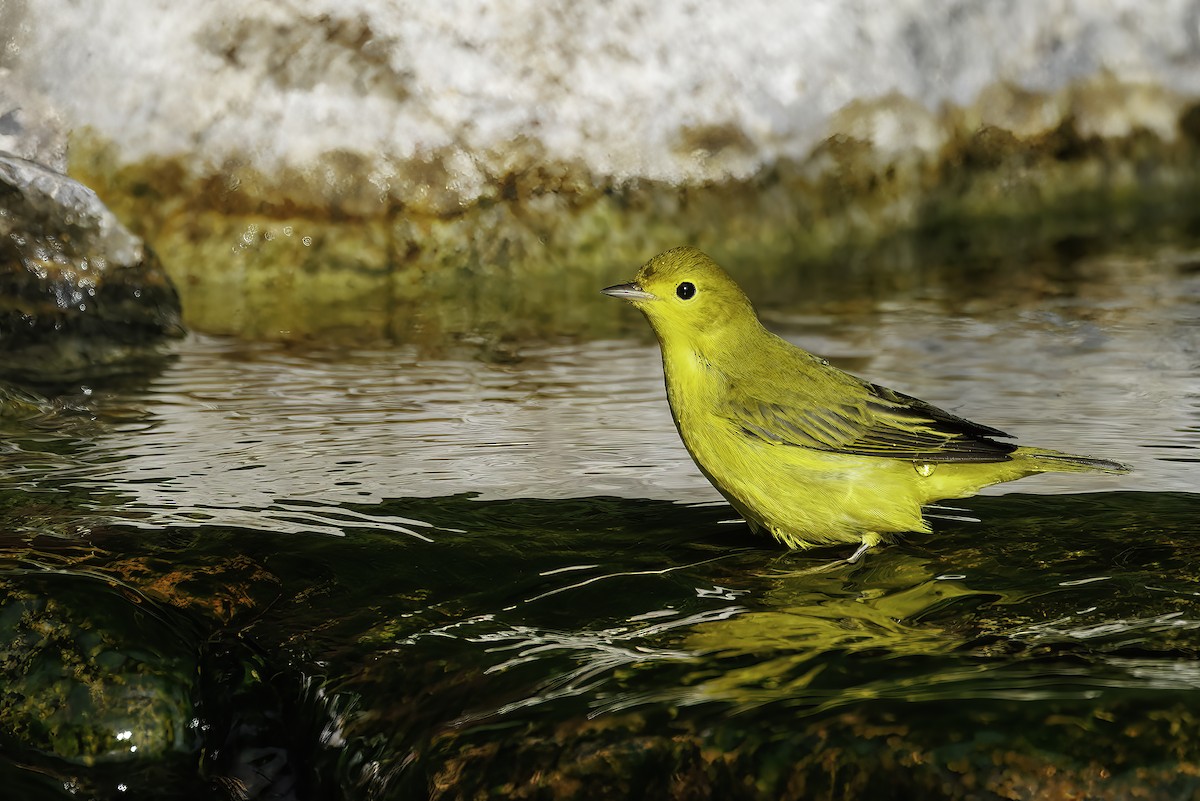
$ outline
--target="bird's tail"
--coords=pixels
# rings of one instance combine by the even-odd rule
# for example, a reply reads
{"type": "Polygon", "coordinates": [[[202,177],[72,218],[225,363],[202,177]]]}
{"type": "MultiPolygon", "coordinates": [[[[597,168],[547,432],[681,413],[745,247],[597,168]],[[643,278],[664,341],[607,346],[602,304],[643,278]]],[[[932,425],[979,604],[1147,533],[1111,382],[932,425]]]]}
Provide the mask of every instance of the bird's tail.
{"type": "Polygon", "coordinates": [[[1034,448],[1020,448],[1017,453],[1028,458],[1041,472],[1101,472],[1113,474],[1123,474],[1132,471],[1131,466],[1116,461],[1075,455],[1049,450],[1034,448]]]}

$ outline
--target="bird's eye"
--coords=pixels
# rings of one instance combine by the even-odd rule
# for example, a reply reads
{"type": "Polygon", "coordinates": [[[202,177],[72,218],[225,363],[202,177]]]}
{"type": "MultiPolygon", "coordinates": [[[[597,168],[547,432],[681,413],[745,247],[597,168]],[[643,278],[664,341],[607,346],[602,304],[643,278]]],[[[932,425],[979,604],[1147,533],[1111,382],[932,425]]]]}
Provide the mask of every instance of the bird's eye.
{"type": "Polygon", "coordinates": [[[679,298],[683,300],[688,300],[694,296],[696,292],[695,286],[690,282],[682,282],[677,286],[676,293],[679,298]]]}

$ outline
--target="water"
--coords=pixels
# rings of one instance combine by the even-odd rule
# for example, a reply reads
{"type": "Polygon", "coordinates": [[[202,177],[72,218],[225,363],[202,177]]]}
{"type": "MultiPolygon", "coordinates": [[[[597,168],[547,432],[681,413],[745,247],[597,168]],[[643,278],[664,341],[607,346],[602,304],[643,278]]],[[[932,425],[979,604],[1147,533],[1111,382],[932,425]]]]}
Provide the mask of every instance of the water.
{"type": "Polygon", "coordinates": [[[191,336],[159,375],[12,399],[4,406],[0,488],[0,664],[8,678],[0,707],[0,775],[20,798],[796,797],[958,797],[977,791],[1119,797],[1137,786],[1171,798],[1200,793],[1193,695],[1199,685],[1200,276],[1190,255],[1166,249],[1147,254],[1108,254],[955,288],[943,284],[808,296],[790,291],[763,309],[771,327],[845,368],[1040,445],[1133,463],[1129,476],[1040,476],[941,509],[933,535],[914,536],[853,566],[833,564],[843,552],[790,553],[752,536],[689,461],[669,419],[657,351],[637,315],[600,295],[578,299],[623,317],[621,340],[513,343],[498,351],[281,347],[191,336]]]}

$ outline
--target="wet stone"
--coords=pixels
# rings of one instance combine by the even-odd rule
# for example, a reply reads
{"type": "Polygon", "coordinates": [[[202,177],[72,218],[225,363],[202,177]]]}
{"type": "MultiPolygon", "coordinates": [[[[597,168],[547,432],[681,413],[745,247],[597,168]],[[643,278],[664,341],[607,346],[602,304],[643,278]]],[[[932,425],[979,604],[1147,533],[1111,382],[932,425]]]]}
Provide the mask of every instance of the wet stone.
{"type": "Polygon", "coordinates": [[[42,381],[69,380],[127,371],[135,364],[156,352],[161,341],[182,335],[179,295],[152,250],[114,217],[92,190],[63,175],[26,160],[0,153],[0,375],[42,381]]]}
{"type": "Polygon", "coordinates": [[[172,753],[191,753],[199,742],[192,728],[194,683],[197,670],[197,648],[185,635],[189,627],[174,613],[135,591],[104,578],[64,572],[16,569],[0,572],[0,671],[6,679],[0,694],[0,740],[8,749],[33,750],[78,765],[163,759],[172,753]]]}

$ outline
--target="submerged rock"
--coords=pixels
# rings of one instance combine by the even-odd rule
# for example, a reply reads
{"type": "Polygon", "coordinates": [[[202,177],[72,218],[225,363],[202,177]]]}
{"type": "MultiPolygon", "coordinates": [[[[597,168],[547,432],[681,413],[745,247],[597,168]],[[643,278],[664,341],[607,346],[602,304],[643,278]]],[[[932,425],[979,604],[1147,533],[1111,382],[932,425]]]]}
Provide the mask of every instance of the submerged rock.
{"type": "MultiPolygon", "coordinates": [[[[0,785],[2,798],[40,799],[75,798],[174,801],[180,798],[296,799],[295,789],[298,760],[288,750],[294,738],[281,693],[299,692],[295,680],[279,681],[279,669],[240,635],[238,619],[252,614],[278,593],[275,578],[254,555],[228,554],[228,543],[218,537],[215,550],[185,532],[160,531],[148,547],[145,532],[96,527],[83,540],[68,536],[0,536],[0,713],[0,785]],[[43,776],[56,779],[45,787],[38,782],[43,776]]],[[[26,512],[12,509],[0,492],[0,511],[8,507],[9,519],[20,519],[26,512]]]]}
{"type": "Polygon", "coordinates": [[[171,754],[191,754],[200,740],[192,725],[197,663],[195,636],[183,618],[133,590],[99,577],[53,571],[17,570],[0,573],[0,670],[5,678],[0,699],[0,739],[8,748],[31,749],[77,765],[161,759],[171,754]]]}
{"type": "Polygon", "coordinates": [[[153,252],[115,218],[93,191],[75,181],[31,161],[0,153],[0,374],[33,380],[69,380],[128,370],[137,361],[153,353],[163,338],[182,335],[178,294],[153,252]]]}

